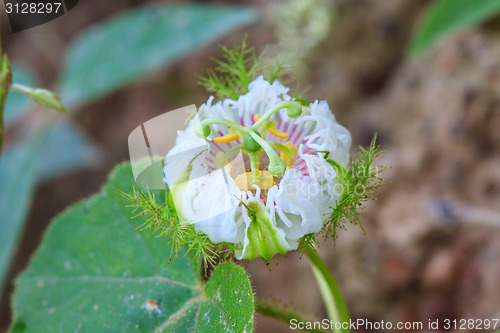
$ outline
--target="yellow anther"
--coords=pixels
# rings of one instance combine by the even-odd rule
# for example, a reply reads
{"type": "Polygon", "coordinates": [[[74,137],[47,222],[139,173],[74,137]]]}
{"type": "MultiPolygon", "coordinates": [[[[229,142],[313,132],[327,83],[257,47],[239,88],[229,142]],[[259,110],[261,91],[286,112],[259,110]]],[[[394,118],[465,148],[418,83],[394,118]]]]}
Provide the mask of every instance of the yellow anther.
{"type": "Polygon", "coordinates": [[[240,137],[239,136],[238,134],[230,134],[223,136],[215,138],[214,137],[214,142],[219,143],[228,143],[232,141],[236,140],[240,137]]]}
{"type": "Polygon", "coordinates": [[[287,168],[293,168],[298,149],[292,142],[288,141],[283,145],[293,151],[294,153],[291,157],[290,155],[283,152],[280,153],[280,158],[284,160],[286,164],[287,168]]]}
{"type": "MultiPolygon", "coordinates": [[[[255,114],[253,118],[254,120],[254,122],[256,122],[261,118],[259,114],[255,114]]],[[[263,122],[260,126],[262,127],[266,122],[263,122]]]]}
{"type": "Polygon", "coordinates": [[[271,134],[281,139],[285,139],[288,138],[289,135],[286,133],[279,131],[276,127],[272,127],[267,130],[271,133],[271,134]]]}
{"type": "Polygon", "coordinates": [[[261,171],[257,180],[253,178],[252,172],[247,172],[238,176],[235,180],[235,182],[240,189],[245,191],[247,190],[251,190],[255,191],[257,189],[251,185],[257,185],[262,190],[267,190],[271,188],[274,184],[274,178],[269,172],[265,171],[261,171]]]}
{"type": "MultiPolygon", "coordinates": [[[[274,126],[267,129],[271,134],[281,139],[285,139],[288,138],[289,135],[279,130],[275,127],[274,126]]],[[[256,114],[255,114],[253,118],[254,118],[254,122],[256,122],[261,118],[260,115],[256,114]]],[[[260,126],[264,126],[267,122],[263,122],[260,126]]]]}

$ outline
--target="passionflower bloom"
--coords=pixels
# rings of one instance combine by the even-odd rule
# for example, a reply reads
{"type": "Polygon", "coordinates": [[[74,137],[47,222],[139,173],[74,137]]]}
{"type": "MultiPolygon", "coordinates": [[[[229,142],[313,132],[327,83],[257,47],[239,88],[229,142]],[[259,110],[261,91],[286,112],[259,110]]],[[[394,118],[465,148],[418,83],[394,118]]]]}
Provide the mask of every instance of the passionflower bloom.
{"type": "Polygon", "coordinates": [[[259,77],[248,86],[249,92],[236,100],[226,99],[213,105],[213,96],[199,108],[197,117],[189,122],[186,129],[178,132],[175,145],[166,156],[165,181],[169,186],[178,216],[183,221],[194,224],[196,231],[207,235],[213,243],[234,243],[236,258],[252,260],[259,256],[268,262],[275,254],[297,249],[301,238],[308,234],[320,232],[330,212],[341,198],[342,193],[340,168],[347,169],[352,136],[347,129],[338,124],[327,103],[318,101],[306,106],[288,96],[289,89],[277,81],[270,83],[259,77]]]}

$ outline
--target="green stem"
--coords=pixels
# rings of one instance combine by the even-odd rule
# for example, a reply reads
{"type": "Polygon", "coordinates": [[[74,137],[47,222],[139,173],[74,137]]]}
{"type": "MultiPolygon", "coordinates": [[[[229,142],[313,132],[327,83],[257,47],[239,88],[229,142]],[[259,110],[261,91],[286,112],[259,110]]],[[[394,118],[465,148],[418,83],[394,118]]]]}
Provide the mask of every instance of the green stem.
{"type": "Polygon", "coordinates": [[[9,91],[11,85],[12,77],[10,65],[8,59],[6,55],[2,55],[0,49],[0,59],[1,63],[0,74],[0,156],[2,152],[4,129],[4,112],[5,104],[9,91]]]}
{"type": "Polygon", "coordinates": [[[271,175],[275,176],[279,176],[284,173],[286,169],[286,165],[284,161],[280,158],[268,142],[262,138],[257,134],[253,131],[248,132],[252,137],[262,148],[266,153],[269,159],[269,163],[268,170],[271,175]]]}
{"type": "Polygon", "coordinates": [[[258,182],[259,180],[260,175],[259,164],[258,152],[252,152],[248,151],[247,154],[250,160],[250,165],[252,174],[253,182],[258,182]]]}
{"type": "Polygon", "coordinates": [[[29,95],[33,89],[27,86],[17,83],[12,83],[11,87],[10,88],[12,92],[15,92],[20,94],[29,95]]]}
{"type": "MultiPolygon", "coordinates": [[[[267,302],[255,299],[255,311],[265,316],[271,317],[286,323],[286,324],[290,325],[292,320],[295,319],[297,323],[313,322],[311,320],[304,318],[304,316],[298,313],[291,309],[278,306],[275,304],[267,302]]],[[[328,332],[324,330],[311,328],[302,330],[306,332],[320,333],[324,333],[328,332]]]]}
{"type": "Polygon", "coordinates": [[[280,151],[290,156],[294,156],[296,155],[295,152],[283,145],[277,142],[271,141],[269,141],[269,143],[272,147],[272,148],[280,151]]]}
{"type": "Polygon", "coordinates": [[[263,137],[266,133],[271,127],[275,127],[277,126],[277,122],[275,121],[269,121],[263,125],[259,130],[259,131],[263,137]]]}
{"type": "MultiPolygon", "coordinates": [[[[311,266],[319,287],[328,315],[330,320],[336,323],[342,323],[346,322],[349,323],[350,317],[347,307],[337,284],[326,264],[317,253],[315,249],[310,246],[304,247],[304,252],[310,260],[311,266]]],[[[349,333],[351,329],[335,329],[335,324],[334,326],[333,332],[338,333],[349,333]]]]}
{"type": "MultiPolygon", "coordinates": [[[[215,124],[224,125],[229,127],[240,133],[240,137],[242,133],[250,133],[250,129],[225,119],[215,118],[206,118],[200,122],[201,129],[205,132],[204,129],[208,127],[210,125],[215,124]]],[[[204,135],[207,136],[209,135],[204,135]]]]}
{"type": "Polygon", "coordinates": [[[296,110],[294,109],[300,108],[301,110],[301,106],[298,102],[292,101],[284,101],[275,105],[270,109],[263,115],[262,115],[260,119],[251,126],[250,129],[254,130],[267,120],[270,117],[275,113],[282,109],[291,109],[296,110]]]}

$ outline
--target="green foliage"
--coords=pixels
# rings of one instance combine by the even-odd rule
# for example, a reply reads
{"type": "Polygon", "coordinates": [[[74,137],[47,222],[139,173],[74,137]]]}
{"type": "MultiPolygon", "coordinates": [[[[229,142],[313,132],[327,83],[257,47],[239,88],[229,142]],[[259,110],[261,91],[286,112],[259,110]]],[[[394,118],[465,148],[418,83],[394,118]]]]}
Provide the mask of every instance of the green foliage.
{"type": "Polygon", "coordinates": [[[300,239],[299,244],[298,252],[300,252],[301,256],[300,255],[301,260],[304,254],[304,250],[308,248],[312,248],[314,249],[318,247],[320,245],[316,234],[312,233],[304,236],[300,239]]]}
{"type": "Polygon", "coordinates": [[[365,203],[370,200],[376,200],[377,190],[383,185],[379,174],[388,168],[374,165],[375,160],[383,154],[383,151],[379,151],[379,146],[376,146],[376,133],[369,147],[366,149],[359,145],[359,150],[352,162],[352,165],[348,173],[337,170],[338,173],[344,177],[344,191],[342,198],[333,211],[329,220],[325,224],[323,230],[325,237],[331,236],[335,239],[338,238],[337,228],[346,230],[346,224],[349,223],[362,226],[360,219],[360,215],[364,213],[365,203]]]}
{"type": "Polygon", "coordinates": [[[227,259],[230,254],[234,251],[236,245],[231,243],[213,244],[206,235],[196,232],[193,224],[185,223],[180,222],[171,199],[170,193],[167,189],[166,196],[170,200],[161,200],[161,195],[156,195],[150,191],[146,192],[135,186],[132,193],[119,192],[129,203],[126,207],[130,207],[135,214],[133,218],[140,217],[144,218],[144,223],[137,228],[142,231],[148,230],[158,237],[166,238],[171,246],[169,261],[178,258],[180,253],[187,254],[191,254],[197,261],[205,263],[205,265],[215,265],[219,259],[227,259]]]}
{"type": "MultiPolygon", "coordinates": [[[[220,46],[223,52],[223,60],[211,59],[215,62],[216,67],[212,69],[207,69],[207,77],[199,76],[199,84],[205,87],[207,92],[214,93],[220,99],[230,98],[236,100],[242,95],[247,93],[249,84],[259,76],[262,75],[267,81],[271,83],[278,79],[283,80],[287,74],[289,69],[285,64],[277,59],[266,64],[263,61],[265,50],[257,57],[254,47],[247,47],[246,36],[239,46],[235,41],[232,48],[224,46],[220,46]]],[[[295,99],[301,99],[305,94],[305,90],[298,90],[298,86],[294,95],[295,99]]]]}
{"type": "MultiPolygon", "coordinates": [[[[130,218],[133,210],[123,206],[123,199],[117,190],[127,193],[132,191],[133,179],[130,164],[124,164],[111,173],[110,180],[100,193],[68,209],[55,219],[45,235],[41,246],[32,259],[28,268],[17,280],[13,301],[14,323],[9,332],[70,332],[83,330],[93,332],[251,332],[253,327],[253,295],[248,277],[241,267],[228,262],[216,267],[207,283],[202,281],[200,263],[188,255],[171,261],[168,247],[148,232],[139,234],[130,218]]],[[[141,217],[137,217],[135,222],[147,222],[141,217]]]]}
{"type": "Polygon", "coordinates": [[[258,75],[262,55],[256,56],[254,47],[248,48],[245,37],[240,45],[233,43],[233,48],[231,49],[224,46],[220,46],[224,54],[222,60],[213,59],[217,66],[213,69],[208,69],[206,77],[200,77],[200,84],[204,86],[207,91],[215,93],[219,99],[227,98],[231,98],[235,100],[240,96],[248,92],[248,86],[258,75]]]}
{"type": "MultiPolygon", "coordinates": [[[[30,105],[30,100],[19,94],[9,94],[6,103],[4,112],[5,122],[5,127],[7,128],[13,124],[23,116],[27,112],[30,105]]],[[[12,66],[13,80],[14,82],[29,86],[37,86],[37,81],[34,76],[29,70],[24,67],[14,65],[12,66]]]]}
{"type": "Polygon", "coordinates": [[[0,287],[7,272],[10,263],[15,252],[30,209],[32,196],[38,181],[50,179],[89,164],[93,162],[96,152],[94,148],[77,127],[65,121],[52,123],[34,130],[32,134],[24,136],[22,140],[13,144],[5,150],[0,158],[0,283],[0,287]]]}
{"type": "Polygon", "coordinates": [[[150,230],[154,234],[160,237],[168,239],[171,246],[169,261],[171,261],[173,255],[175,260],[187,244],[189,250],[194,250],[195,254],[195,258],[199,261],[204,260],[209,260],[212,264],[213,253],[210,242],[207,236],[197,234],[192,224],[182,223],[180,222],[174,209],[170,207],[167,203],[158,203],[154,194],[148,191],[147,193],[135,186],[132,194],[121,193],[126,200],[130,201],[129,207],[137,214],[133,217],[143,216],[145,221],[142,225],[138,227],[141,231],[150,230]]]}
{"type": "Polygon", "coordinates": [[[11,89],[12,91],[26,96],[30,98],[34,101],[39,104],[58,111],[65,113],[67,112],[63,105],[61,103],[61,97],[53,92],[49,90],[40,88],[34,88],[21,84],[17,83],[13,83],[11,89]]]}
{"type": "MultiPolygon", "coordinates": [[[[376,133],[369,147],[365,148],[359,145],[359,151],[352,161],[351,166],[348,171],[334,161],[328,158],[328,153],[325,157],[329,163],[333,166],[336,171],[342,190],[341,200],[333,210],[329,218],[325,223],[323,227],[322,232],[324,239],[331,237],[335,240],[338,238],[338,229],[347,230],[347,224],[359,225],[363,229],[360,219],[360,215],[364,214],[365,203],[370,200],[377,200],[378,189],[383,185],[379,174],[387,169],[387,167],[375,166],[374,163],[383,153],[376,144],[376,133]]],[[[307,235],[301,239],[301,249],[317,244],[317,240],[314,235],[307,235]]]]}
{"type": "Polygon", "coordinates": [[[142,6],[111,18],[82,33],[69,48],[62,71],[62,77],[60,81],[61,95],[66,103],[73,106],[89,102],[124,87],[137,79],[181,58],[199,47],[206,45],[232,30],[255,21],[258,16],[256,11],[250,7],[234,6],[235,7],[192,4],[157,4],[142,6]]]}
{"type": "Polygon", "coordinates": [[[0,61],[0,155],[3,147],[4,125],[4,110],[5,104],[9,91],[12,79],[12,74],[10,66],[8,59],[5,54],[0,61]]]}
{"type": "Polygon", "coordinates": [[[36,163],[41,144],[43,141],[44,133],[39,131],[27,137],[21,142],[3,152],[0,161],[0,257],[0,290],[5,279],[23,229],[25,220],[29,211],[31,200],[36,182],[36,163]]]}
{"type": "Polygon", "coordinates": [[[431,48],[435,44],[443,37],[457,30],[478,24],[500,12],[500,0],[482,0],[478,1],[464,0],[435,0],[429,7],[423,17],[419,21],[408,49],[409,56],[415,57],[420,55],[431,48]]]}
{"type": "MultiPolygon", "coordinates": [[[[1,231],[0,236],[0,289],[3,284],[10,264],[17,247],[29,210],[34,189],[38,180],[53,177],[57,171],[69,171],[87,163],[92,156],[92,147],[79,131],[68,123],[60,122],[30,128],[30,134],[24,133],[21,140],[10,145],[9,149],[0,157],[0,214],[2,218],[0,222],[1,231]]],[[[4,56],[2,65],[0,95],[0,147],[2,143],[2,113],[5,101],[6,115],[6,126],[13,125],[27,110],[25,97],[13,93],[19,93],[27,95],[37,102],[60,110],[64,109],[57,99],[57,95],[45,89],[33,88],[11,82],[11,74],[8,59],[4,56]]],[[[15,72],[13,77],[27,83],[33,81],[29,74],[21,69],[19,78],[15,72]]]]}

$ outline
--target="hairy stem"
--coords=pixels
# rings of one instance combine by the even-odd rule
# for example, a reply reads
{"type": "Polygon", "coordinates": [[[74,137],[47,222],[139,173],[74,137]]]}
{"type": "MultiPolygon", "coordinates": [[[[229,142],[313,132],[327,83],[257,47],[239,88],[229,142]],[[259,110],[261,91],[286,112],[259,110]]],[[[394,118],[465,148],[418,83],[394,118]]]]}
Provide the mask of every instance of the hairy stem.
{"type": "Polygon", "coordinates": [[[4,129],[4,110],[6,101],[9,91],[11,85],[12,77],[10,65],[7,56],[1,54],[1,46],[0,49],[0,63],[1,61],[0,68],[0,156],[2,152],[4,129]]]}
{"type": "MultiPolygon", "coordinates": [[[[255,308],[257,312],[265,316],[271,317],[286,323],[286,324],[290,325],[291,321],[295,319],[297,323],[311,322],[311,320],[307,319],[302,315],[289,308],[281,307],[273,303],[269,302],[265,302],[261,300],[255,300],[255,308]]],[[[307,332],[322,333],[326,333],[327,331],[320,329],[303,329],[307,332]]]]}
{"type": "MultiPolygon", "coordinates": [[[[338,286],[335,280],[329,270],[325,262],[323,261],[314,248],[308,246],[304,248],[304,252],[310,260],[311,266],[316,279],[329,317],[329,319],[335,323],[339,322],[340,323],[349,322],[350,318],[348,310],[345,302],[338,286]]],[[[350,333],[349,325],[347,325],[347,329],[337,329],[334,324],[333,332],[338,333],[350,333]]]]}

